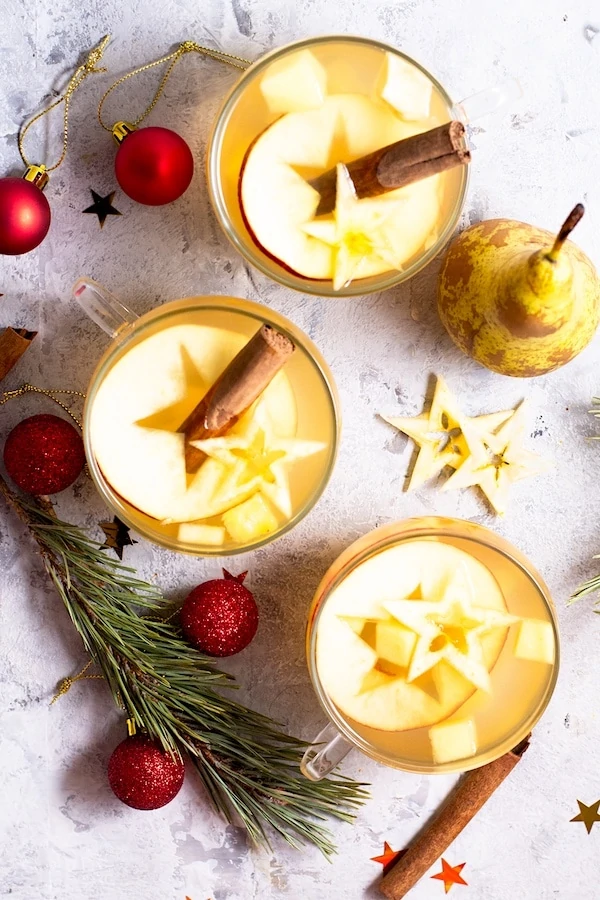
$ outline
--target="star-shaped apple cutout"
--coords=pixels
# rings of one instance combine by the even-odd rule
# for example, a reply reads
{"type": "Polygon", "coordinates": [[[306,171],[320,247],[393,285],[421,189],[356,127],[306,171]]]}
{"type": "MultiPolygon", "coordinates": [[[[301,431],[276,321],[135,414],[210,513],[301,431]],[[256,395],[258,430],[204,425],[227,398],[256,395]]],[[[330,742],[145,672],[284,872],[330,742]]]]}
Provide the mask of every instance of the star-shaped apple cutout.
{"type": "Polygon", "coordinates": [[[489,692],[491,688],[490,675],[485,662],[481,639],[483,634],[493,628],[506,628],[518,621],[517,617],[505,612],[476,606],[473,601],[474,592],[467,570],[460,566],[444,589],[440,599],[436,602],[409,599],[389,601],[383,604],[387,612],[404,626],[416,634],[417,638],[408,668],[407,681],[411,682],[428,672],[438,663],[444,660],[476,687],[489,692]]]}
{"type": "Polygon", "coordinates": [[[340,290],[358,276],[361,264],[366,260],[386,263],[390,269],[400,270],[402,265],[385,231],[384,225],[400,211],[403,200],[359,199],[347,168],[343,163],[337,163],[336,202],[333,218],[317,218],[302,227],[305,233],[331,246],[335,252],[333,283],[334,290],[340,290]]]}
{"type": "Polygon", "coordinates": [[[383,874],[385,875],[394,864],[399,859],[406,853],[405,849],[396,851],[391,848],[390,844],[386,841],[384,841],[384,849],[383,853],[375,857],[371,858],[371,861],[382,864],[383,868],[383,874]]]}
{"type": "Polygon", "coordinates": [[[292,514],[292,501],[289,482],[288,469],[294,462],[327,449],[323,442],[277,437],[267,414],[262,409],[259,402],[252,416],[246,414],[233,431],[222,437],[190,442],[208,457],[218,461],[226,467],[227,474],[219,490],[231,505],[255,492],[260,492],[288,519],[292,514]]]}
{"type": "Polygon", "coordinates": [[[486,496],[495,511],[501,515],[505,513],[507,507],[510,488],[514,482],[546,472],[551,465],[548,461],[522,447],[525,431],[527,406],[524,401],[495,433],[478,434],[471,432],[468,439],[469,449],[471,454],[443,486],[441,490],[449,490],[473,486],[478,486],[486,496]]]}
{"type": "MultiPolygon", "coordinates": [[[[443,377],[438,376],[430,410],[416,417],[394,417],[380,416],[387,422],[411,438],[420,449],[410,479],[408,490],[416,490],[426,481],[438,475],[447,466],[457,470],[464,463],[470,453],[469,444],[475,444],[475,437],[493,433],[511,417],[512,410],[474,417],[469,417],[463,414],[443,377]]],[[[478,457],[482,462],[487,458],[483,446],[478,457]]]]}

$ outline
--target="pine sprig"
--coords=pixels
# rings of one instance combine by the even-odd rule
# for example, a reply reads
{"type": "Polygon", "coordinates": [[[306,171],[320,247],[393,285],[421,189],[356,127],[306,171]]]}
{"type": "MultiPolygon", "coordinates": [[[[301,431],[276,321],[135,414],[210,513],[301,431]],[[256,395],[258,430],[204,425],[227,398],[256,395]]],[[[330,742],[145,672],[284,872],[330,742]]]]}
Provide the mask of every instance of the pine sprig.
{"type": "MultiPolygon", "coordinates": [[[[569,602],[572,603],[577,601],[583,597],[593,593],[600,592],[600,575],[597,575],[582,584],[572,595],[569,602]]],[[[592,397],[592,409],[587,411],[595,417],[600,419],[600,397],[592,397]]],[[[600,436],[592,436],[591,440],[600,440],[600,436]]],[[[600,555],[595,555],[593,559],[600,559],[600,555]]],[[[596,605],[600,605],[600,599],[596,599],[596,605]]],[[[593,611],[600,614],[600,610],[593,611]]]]}
{"type": "Polygon", "coordinates": [[[233,677],[216,668],[213,661],[182,640],[177,625],[164,619],[165,601],[158,588],[135,577],[134,570],[111,558],[76,526],[57,520],[49,504],[26,502],[12,492],[0,476],[0,490],[33,535],[47,570],[87,650],[100,667],[117,704],[147,733],[171,753],[188,753],[215,807],[229,821],[237,815],[254,843],[268,847],[268,830],[274,831],[295,848],[308,841],[328,856],[336,850],[329,832],[322,823],[328,816],[351,822],[355,810],[368,797],[363,785],[340,776],[314,783],[301,776],[299,766],[306,744],[282,732],[274,721],[233,701],[229,691],[236,686],[233,677]]]}

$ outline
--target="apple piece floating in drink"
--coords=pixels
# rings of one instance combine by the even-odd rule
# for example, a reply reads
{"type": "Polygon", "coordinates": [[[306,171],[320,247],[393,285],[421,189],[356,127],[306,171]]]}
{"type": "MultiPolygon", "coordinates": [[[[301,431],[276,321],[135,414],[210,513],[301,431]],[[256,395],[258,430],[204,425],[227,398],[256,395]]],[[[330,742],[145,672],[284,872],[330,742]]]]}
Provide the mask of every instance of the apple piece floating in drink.
{"type": "Polygon", "coordinates": [[[343,87],[339,61],[324,54],[321,60],[318,49],[301,49],[268,66],[258,85],[272,118],[250,143],[242,167],[239,189],[241,211],[253,240],[270,256],[297,275],[316,280],[331,281],[336,292],[353,281],[400,269],[437,239],[446,192],[445,171],[470,159],[461,122],[440,125],[440,108],[433,109],[433,86],[425,74],[411,63],[392,53],[378,54],[379,66],[364,83],[364,93],[347,72],[347,85],[343,87]]]}
{"type": "Polygon", "coordinates": [[[294,515],[293,481],[301,476],[305,458],[319,454],[328,446],[323,442],[297,439],[298,412],[295,393],[283,368],[295,345],[283,334],[264,324],[248,342],[243,335],[228,329],[189,323],[165,328],[139,341],[120,357],[101,382],[92,406],[90,428],[96,461],[109,484],[128,504],[155,520],[185,543],[211,547],[250,543],[276,530],[294,515]]]}

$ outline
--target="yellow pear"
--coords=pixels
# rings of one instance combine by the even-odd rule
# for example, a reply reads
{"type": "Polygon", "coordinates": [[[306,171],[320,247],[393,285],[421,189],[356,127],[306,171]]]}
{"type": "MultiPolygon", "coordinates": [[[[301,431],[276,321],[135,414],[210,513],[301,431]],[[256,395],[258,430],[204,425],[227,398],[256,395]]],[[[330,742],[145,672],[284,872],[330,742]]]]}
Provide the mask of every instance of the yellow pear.
{"type": "Polygon", "coordinates": [[[443,261],[438,288],[438,307],[441,320],[455,343],[467,354],[491,370],[510,376],[529,377],[545,374],[567,363],[587,346],[596,331],[600,314],[600,281],[592,263],[584,253],[567,238],[584,213],[584,207],[579,203],[569,215],[557,236],[522,222],[506,219],[492,219],[469,227],[452,242],[443,261]]]}

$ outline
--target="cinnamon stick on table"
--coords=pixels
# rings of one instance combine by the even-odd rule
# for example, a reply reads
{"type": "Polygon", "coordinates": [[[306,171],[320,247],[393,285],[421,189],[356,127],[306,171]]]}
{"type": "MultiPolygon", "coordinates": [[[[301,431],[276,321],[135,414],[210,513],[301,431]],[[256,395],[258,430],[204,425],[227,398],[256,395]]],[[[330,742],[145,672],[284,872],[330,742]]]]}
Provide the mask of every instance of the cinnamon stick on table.
{"type": "MultiPolygon", "coordinates": [[[[464,138],[465,128],[460,121],[455,120],[435,128],[394,143],[365,156],[346,164],[351,179],[359,199],[376,196],[391,190],[399,188],[470,161],[471,157],[464,138]]],[[[320,215],[333,212],[336,202],[336,169],[331,169],[308,183],[322,195],[315,215],[320,215]]]]}
{"type": "Polygon", "coordinates": [[[295,346],[291,339],[268,324],[264,324],[234,358],[178,430],[185,433],[185,458],[187,473],[195,473],[205,458],[205,453],[191,445],[192,441],[222,436],[229,430],[260,395],[295,350],[295,346]]]}
{"type": "Polygon", "coordinates": [[[529,744],[529,736],[511,751],[493,762],[465,774],[439,812],[425,827],[405,852],[384,876],[379,886],[380,892],[390,900],[401,900],[437,860],[482,807],[521,759],[529,744]]]}
{"type": "Polygon", "coordinates": [[[32,342],[36,336],[38,332],[8,327],[0,334],[0,381],[5,377],[31,345],[32,342]]]}

